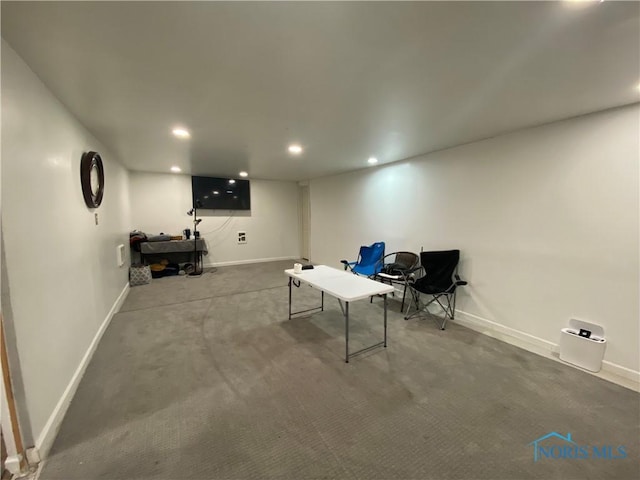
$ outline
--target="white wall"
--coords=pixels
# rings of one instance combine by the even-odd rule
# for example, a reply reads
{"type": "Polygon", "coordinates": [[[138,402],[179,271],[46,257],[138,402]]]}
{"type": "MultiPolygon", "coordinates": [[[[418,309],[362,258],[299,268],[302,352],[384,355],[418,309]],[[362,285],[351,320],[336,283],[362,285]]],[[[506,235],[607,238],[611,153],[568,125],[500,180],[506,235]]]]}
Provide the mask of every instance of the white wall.
{"type": "Polygon", "coordinates": [[[2,266],[8,279],[8,285],[3,285],[3,313],[14,329],[19,363],[28,415],[25,436],[39,443],[52,441],[57,423],[64,412],[64,402],[70,399],[70,389],[86,354],[127,285],[128,269],[116,266],[116,245],[128,242],[129,217],[128,174],[113,155],[75,120],[3,39],[2,47],[2,220],[6,261],[2,266]],[[103,160],[106,177],[103,203],[96,211],[99,215],[99,225],[94,224],[94,211],[85,207],[80,184],[80,161],[82,153],[89,150],[99,151],[103,160]]]}
{"type": "Polygon", "coordinates": [[[572,317],[603,324],[609,342],[604,360],[635,372],[639,371],[639,295],[638,207],[639,109],[638,104],[522,131],[442,151],[387,166],[311,181],[312,261],[336,266],[341,258],[354,258],[360,245],[385,240],[388,252],[405,249],[414,251],[459,248],[462,252],[460,271],[470,284],[459,295],[458,309],[469,319],[491,328],[504,326],[551,347],[559,342],[559,331],[572,317]]]}
{"type": "MultiPolygon", "coordinates": [[[[298,197],[297,183],[260,180],[251,180],[251,211],[228,211],[198,210],[198,217],[203,219],[198,228],[207,243],[210,252],[204,259],[205,265],[218,265],[268,260],[300,258],[299,238],[298,197]],[[237,244],[237,231],[247,231],[247,244],[237,244]]],[[[148,234],[163,233],[180,236],[185,228],[193,229],[192,218],[185,213],[191,208],[191,176],[178,174],[157,174],[130,172],[130,190],[133,227],[148,234]]]]}

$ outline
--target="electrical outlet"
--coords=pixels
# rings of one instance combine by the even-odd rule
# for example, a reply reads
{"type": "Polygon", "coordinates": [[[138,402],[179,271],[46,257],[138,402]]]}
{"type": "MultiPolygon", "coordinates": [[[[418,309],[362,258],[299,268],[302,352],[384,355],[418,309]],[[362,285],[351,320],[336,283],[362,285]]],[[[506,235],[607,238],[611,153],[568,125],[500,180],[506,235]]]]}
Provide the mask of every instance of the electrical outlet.
{"type": "Polygon", "coordinates": [[[95,221],[95,225],[98,225],[99,224],[98,217],[98,213],[95,213],[94,215],[95,221]]]}
{"type": "Polygon", "coordinates": [[[238,233],[237,242],[239,244],[245,244],[247,243],[246,232],[242,231],[240,231],[236,233],[238,233]]]}

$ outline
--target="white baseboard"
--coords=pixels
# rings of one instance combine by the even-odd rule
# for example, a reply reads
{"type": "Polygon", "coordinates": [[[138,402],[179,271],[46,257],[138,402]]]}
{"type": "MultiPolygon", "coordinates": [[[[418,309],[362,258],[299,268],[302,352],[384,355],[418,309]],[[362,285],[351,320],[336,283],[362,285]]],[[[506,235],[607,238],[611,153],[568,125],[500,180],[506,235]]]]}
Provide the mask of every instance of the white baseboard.
{"type": "Polygon", "coordinates": [[[285,257],[276,257],[255,259],[245,260],[229,261],[225,262],[205,263],[203,268],[212,267],[227,266],[247,264],[256,263],[260,263],[276,261],[291,260],[299,260],[299,257],[294,257],[289,256],[285,257]]]}
{"type": "Polygon", "coordinates": [[[591,372],[561,361],[558,355],[560,345],[529,334],[460,310],[456,310],[455,322],[468,328],[534,353],[557,361],[633,390],[640,392],[640,372],[636,371],[608,361],[603,361],[601,372],[591,372]]]}
{"type": "MultiPolygon", "coordinates": [[[[630,369],[608,361],[603,359],[602,368],[604,372],[610,372],[615,375],[623,378],[640,385],[640,372],[630,369]]],[[[636,386],[635,389],[640,392],[640,386],[636,386]]]]}
{"type": "Polygon", "coordinates": [[[115,313],[119,311],[129,292],[129,284],[127,283],[118,297],[98,330],[65,390],[36,441],[34,454],[41,459],[45,459],[54,441],[67,410],[76,391],[80,381],[104,333],[115,313]]]}

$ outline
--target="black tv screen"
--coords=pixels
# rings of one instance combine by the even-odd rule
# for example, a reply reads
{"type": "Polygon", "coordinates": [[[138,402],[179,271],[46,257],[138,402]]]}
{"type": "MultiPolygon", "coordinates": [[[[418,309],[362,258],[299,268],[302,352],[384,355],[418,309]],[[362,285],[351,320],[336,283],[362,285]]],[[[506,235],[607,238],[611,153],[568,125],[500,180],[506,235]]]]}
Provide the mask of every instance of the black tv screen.
{"type": "Polygon", "coordinates": [[[192,176],[192,188],[193,206],[199,208],[221,210],[250,210],[250,184],[248,180],[225,178],[192,176]]]}

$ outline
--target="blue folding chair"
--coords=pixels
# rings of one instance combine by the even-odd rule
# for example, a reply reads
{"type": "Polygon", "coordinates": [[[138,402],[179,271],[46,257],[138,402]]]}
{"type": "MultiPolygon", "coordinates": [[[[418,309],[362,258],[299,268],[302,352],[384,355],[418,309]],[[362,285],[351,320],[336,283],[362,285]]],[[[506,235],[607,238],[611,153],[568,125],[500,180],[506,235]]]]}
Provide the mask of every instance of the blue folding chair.
{"type": "Polygon", "coordinates": [[[381,272],[384,265],[383,259],[385,254],[385,242],[377,242],[369,246],[361,246],[359,252],[357,261],[353,262],[349,262],[346,260],[340,260],[344,267],[346,271],[348,269],[355,274],[362,275],[368,277],[372,277],[381,272]]]}

